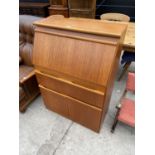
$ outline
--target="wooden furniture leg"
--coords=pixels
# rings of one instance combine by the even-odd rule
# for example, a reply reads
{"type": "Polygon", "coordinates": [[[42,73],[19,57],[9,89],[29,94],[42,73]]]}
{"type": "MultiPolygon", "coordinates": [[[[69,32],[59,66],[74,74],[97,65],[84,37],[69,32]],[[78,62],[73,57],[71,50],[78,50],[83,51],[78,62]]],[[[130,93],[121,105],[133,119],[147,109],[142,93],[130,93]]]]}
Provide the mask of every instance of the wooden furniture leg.
{"type": "Polygon", "coordinates": [[[34,76],[32,77],[26,81],[22,84],[19,85],[23,88],[23,89],[25,93],[25,96],[21,102],[20,100],[20,103],[19,108],[20,112],[25,112],[25,111],[27,107],[40,93],[36,79],[36,77],[34,76]]]}
{"type": "Polygon", "coordinates": [[[124,66],[123,65],[123,69],[118,79],[119,82],[122,78],[124,74],[125,74],[131,63],[132,62],[126,62],[124,66]]]}
{"type": "Polygon", "coordinates": [[[119,113],[120,109],[118,109],[115,117],[114,122],[112,126],[111,131],[113,133],[115,129],[118,122],[118,118],[117,120],[119,113]]]}
{"type": "Polygon", "coordinates": [[[24,113],[26,111],[27,107],[39,94],[39,92],[36,92],[34,95],[28,98],[28,96],[25,97],[20,103],[20,104],[19,108],[20,112],[24,113]]]}
{"type": "Polygon", "coordinates": [[[111,129],[112,134],[113,133],[115,129],[118,122],[117,117],[114,121],[113,125],[111,129]]]}

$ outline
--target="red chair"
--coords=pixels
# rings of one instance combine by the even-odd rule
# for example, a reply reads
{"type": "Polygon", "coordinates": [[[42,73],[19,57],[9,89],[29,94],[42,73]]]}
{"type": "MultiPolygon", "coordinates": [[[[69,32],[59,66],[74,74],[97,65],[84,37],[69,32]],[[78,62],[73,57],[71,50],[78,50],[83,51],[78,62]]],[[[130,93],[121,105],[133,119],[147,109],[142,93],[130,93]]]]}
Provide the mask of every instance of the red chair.
{"type": "Polygon", "coordinates": [[[118,109],[115,117],[113,125],[111,129],[112,134],[113,133],[118,122],[119,121],[124,123],[132,127],[135,127],[135,102],[132,100],[125,97],[126,93],[129,91],[133,92],[134,94],[135,90],[135,73],[128,72],[128,76],[126,84],[126,88],[121,98],[120,103],[116,108],[118,109]]]}

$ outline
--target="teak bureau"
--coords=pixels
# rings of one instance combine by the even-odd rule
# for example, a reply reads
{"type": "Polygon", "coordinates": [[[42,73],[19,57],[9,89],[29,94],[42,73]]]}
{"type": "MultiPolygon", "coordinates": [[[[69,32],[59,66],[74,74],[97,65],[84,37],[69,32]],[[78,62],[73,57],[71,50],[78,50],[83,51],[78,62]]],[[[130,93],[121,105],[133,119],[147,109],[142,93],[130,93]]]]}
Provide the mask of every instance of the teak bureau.
{"type": "Polygon", "coordinates": [[[55,18],[49,17],[33,23],[36,25],[35,33],[33,57],[33,62],[35,66],[37,78],[44,102],[47,108],[85,126],[97,132],[99,132],[102,120],[104,118],[107,111],[112,91],[115,75],[119,61],[121,51],[121,47],[124,35],[126,29],[126,25],[120,24],[113,24],[97,20],[91,19],[69,18],[55,18]]]}

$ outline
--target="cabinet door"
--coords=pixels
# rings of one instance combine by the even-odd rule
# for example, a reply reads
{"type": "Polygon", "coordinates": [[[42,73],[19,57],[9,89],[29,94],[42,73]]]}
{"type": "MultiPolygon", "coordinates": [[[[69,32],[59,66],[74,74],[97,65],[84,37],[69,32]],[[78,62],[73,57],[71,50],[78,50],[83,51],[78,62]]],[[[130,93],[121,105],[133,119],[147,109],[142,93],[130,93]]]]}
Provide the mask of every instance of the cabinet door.
{"type": "Polygon", "coordinates": [[[44,103],[45,105],[48,109],[60,114],[66,117],[69,117],[67,102],[67,100],[65,100],[65,99],[61,97],[62,98],[58,97],[61,95],[59,95],[55,92],[44,87],[40,85],[39,85],[41,92],[41,93],[43,97],[44,103]]]}
{"type": "Polygon", "coordinates": [[[68,103],[69,111],[70,118],[74,121],[81,124],[86,127],[91,129],[97,132],[99,132],[100,128],[101,120],[102,110],[98,108],[88,105],[80,101],[76,101],[71,99],[70,103],[69,101],[68,103]]]}
{"type": "Polygon", "coordinates": [[[78,123],[99,133],[102,110],[93,106],[88,105],[81,101],[77,100],[73,98],[46,88],[40,85],[41,92],[44,100],[44,102],[47,108],[64,116],[69,118],[74,121],[78,123]]]}

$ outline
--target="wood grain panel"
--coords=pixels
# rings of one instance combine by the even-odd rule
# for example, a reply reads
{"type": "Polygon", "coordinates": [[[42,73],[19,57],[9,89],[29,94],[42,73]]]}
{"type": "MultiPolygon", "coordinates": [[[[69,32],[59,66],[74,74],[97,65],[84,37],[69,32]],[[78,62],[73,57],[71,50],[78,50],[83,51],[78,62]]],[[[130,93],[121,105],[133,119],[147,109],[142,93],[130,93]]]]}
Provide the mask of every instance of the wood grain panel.
{"type": "Polygon", "coordinates": [[[51,76],[48,75],[40,72],[36,71],[37,79],[40,85],[41,85],[49,89],[51,89],[58,92],[74,98],[92,105],[102,108],[104,101],[104,92],[98,91],[84,87],[81,86],[66,80],[59,78],[51,76]]]}
{"type": "Polygon", "coordinates": [[[72,120],[81,124],[88,128],[89,128],[97,132],[99,132],[100,127],[100,123],[102,112],[102,110],[101,109],[97,109],[89,106],[83,103],[79,102],[74,102],[70,101],[72,102],[68,102],[68,104],[70,116],[72,120]]]}
{"type": "Polygon", "coordinates": [[[81,85],[83,87],[87,87],[89,89],[93,89],[98,91],[105,92],[105,86],[99,85],[101,84],[96,84],[91,82],[87,82],[89,81],[79,79],[72,76],[68,76],[70,75],[60,73],[53,70],[50,70],[46,68],[39,66],[35,65],[36,70],[37,70],[45,74],[49,74],[47,75],[52,76],[59,78],[69,81],[72,81],[70,82],[74,83],[78,85],[81,85]]]}
{"type": "Polygon", "coordinates": [[[50,109],[60,114],[64,114],[62,115],[68,117],[71,119],[97,132],[99,131],[100,126],[101,112],[102,110],[98,108],[91,106],[80,101],[72,98],[63,94],[61,94],[52,90],[46,88],[40,85],[39,86],[43,95],[44,102],[48,109],[50,109]]]}
{"type": "Polygon", "coordinates": [[[51,110],[60,114],[68,118],[69,116],[68,107],[67,102],[69,101],[62,99],[64,98],[60,98],[59,95],[58,96],[55,92],[54,94],[52,90],[51,92],[50,90],[43,87],[44,86],[39,85],[40,91],[41,89],[41,94],[42,94],[45,106],[50,110],[51,110]]]}
{"type": "Polygon", "coordinates": [[[95,44],[91,42],[87,41],[83,41],[79,40],[62,37],[49,35],[36,32],[35,35],[35,41],[36,43],[34,47],[34,54],[33,61],[35,65],[41,66],[45,68],[69,75],[80,79],[83,80],[92,82],[98,84],[102,84],[104,87],[107,83],[108,78],[109,74],[109,70],[111,69],[111,63],[114,59],[115,51],[116,47],[104,44],[97,43],[95,44]]]}
{"type": "Polygon", "coordinates": [[[85,33],[98,35],[112,37],[120,38],[122,34],[125,30],[126,26],[125,24],[114,24],[116,23],[111,24],[106,22],[104,22],[100,20],[91,19],[81,18],[73,18],[53,19],[50,17],[47,18],[39,21],[34,22],[35,25],[42,27],[48,27],[63,30],[69,31],[80,32],[85,33]]]}
{"type": "MultiPolygon", "coordinates": [[[[78,33],[76,32],[61,30],[46,28],[39,27],[38,29],[38,26],[35,30],[35,32],[39,32],[48,34],[51,35],[58,36],[62,37],[60,36],[67,38],[65,39],[70,38],[71,38],[75,39],[80,40],[88,41],[96,43],[101,43],[105,44],[112,45],[116,46],[119,40],[120,39],[113,37],[115,38],[108,37],[92,34],[83,33],[79,32],[78,33]]],[[[58,18],[57,16],[56,18],[58,18]]]]}

